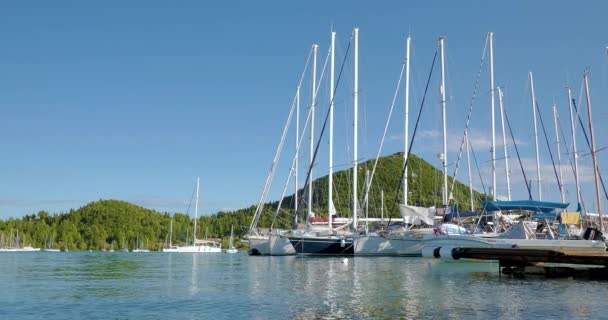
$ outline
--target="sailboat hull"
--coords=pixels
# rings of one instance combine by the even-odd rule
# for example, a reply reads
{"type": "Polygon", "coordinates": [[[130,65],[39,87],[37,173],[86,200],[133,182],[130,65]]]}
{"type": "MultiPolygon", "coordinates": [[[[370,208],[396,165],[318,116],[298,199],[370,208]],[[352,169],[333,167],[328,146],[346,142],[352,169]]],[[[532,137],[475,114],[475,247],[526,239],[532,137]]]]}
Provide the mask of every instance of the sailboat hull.
{"type": "Polygon", "coordinates": [[[268,255],[277,256],[292,255],[297,254],[292,244],[288,238],[272,234],[274,235],[262,236],[251,236],[248,238],[250,245],[250,249],[249,251],[250,255],[268,255]]]}
{"type": "Polygon", "coordinates": [[[274,256],[295,255],[296,253],[295,249],[289,239],[281,236],[275,235],[269,235],[270,249],[270,254],[274,256]]]}
{"type": "Polygon", "coordinates": [[[270,255],[270,242],[268,237],[266,236],[249,236],[248,239],[250,246],[249,254],[252,255],[270,255]]]}
{"type": "Polygon", "coordinates": [[[370,235],[357,238],[354,242],[354,256],[421,256],[423,247],[421,239],[408,236],[398,236],[384,237],[377,235],[370,235]]]}
{"type": "Polygon", "coordinates": [[[290,236],[289,239],[295,250],[296,254],[301,255],[353,255],[354,253],[353,238],[331,237],[317,237],[295,236],[290,236]]]}
{"type": "Polygon", "coordinates": [[[216,247],[204,245],[197,245],[195,246],[188,246],[178,247],[176,248],[176,252],[183,253],[220,253],[222,252],[220,247],[216,247]]]}

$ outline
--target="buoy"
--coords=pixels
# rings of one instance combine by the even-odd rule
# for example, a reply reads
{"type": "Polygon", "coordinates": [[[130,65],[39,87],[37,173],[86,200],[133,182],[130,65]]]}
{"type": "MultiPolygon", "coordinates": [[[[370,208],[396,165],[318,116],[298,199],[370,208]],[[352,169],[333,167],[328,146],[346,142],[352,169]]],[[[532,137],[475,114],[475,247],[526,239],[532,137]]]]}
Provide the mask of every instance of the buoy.
{"type": "Polygon", "coordinates": [[[343,258],[342,263],[344,264],[348,264],[348,259],[347,258],[343,258]]]}

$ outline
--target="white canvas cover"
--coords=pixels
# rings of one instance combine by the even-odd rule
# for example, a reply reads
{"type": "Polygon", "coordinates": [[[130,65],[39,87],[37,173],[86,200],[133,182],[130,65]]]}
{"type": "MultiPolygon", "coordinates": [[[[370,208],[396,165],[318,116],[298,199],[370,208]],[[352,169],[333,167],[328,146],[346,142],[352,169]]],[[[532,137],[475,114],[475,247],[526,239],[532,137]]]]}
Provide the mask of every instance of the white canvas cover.
{"type": "Polygon", "coordinates": [[[436,212],[436,207],[419,207],[400,204],[399,210],[404,221],[404,223],[415,225],[420,225],[423,223],[429,225],[433,225],[436,212]]]}

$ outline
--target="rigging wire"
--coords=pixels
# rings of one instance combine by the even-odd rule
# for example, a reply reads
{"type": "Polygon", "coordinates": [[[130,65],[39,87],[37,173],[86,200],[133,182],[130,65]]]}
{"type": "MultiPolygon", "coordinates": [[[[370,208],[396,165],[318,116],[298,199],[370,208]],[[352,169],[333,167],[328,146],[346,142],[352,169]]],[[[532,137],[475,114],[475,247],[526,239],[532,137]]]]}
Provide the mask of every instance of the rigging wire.
{"type": "MultiPolygon", "coordinates": [[[[297,94],[293,98],[290,111],[286,122],[282,132],[281,139],[277,148],[267,177],[264,186],[263,190],[257,205],[256,210],[249,229],[250,234],[254,233],[256,228],[263,210],[266,199],[269,192],[270,186],[274,177],[275,170],[280,157],[288,129],[289,128],[296,104],[297,94]]],[[[305,73],[308,67],[313,50],[312,47],[307,58],[306,63],[298,84],[298,88],[300,87],[304,77],[304,73],[305,73]]]]}
{"type": "Polygon", "coordinates": [[[555,163],[547,134],[544,123],[542,115],[540,111],[539,105],[537,101],[536,101],[535,105],[536,109],[537,114],[538,113],[541,125],[549,153],[552,164],[553,169],[558,186],[560,186],[560,193],[561,191],[561,183],[557,169],[555,163]]]}
{"type": "Polygon", "coordinates": [[[428,78],[426,83],[424,92],[420,107],[414,128],[411,140],[407,152],[407,156],[404,164],[402,170],[401,177],[399,180],[398,186],[395,194],[395,198],[392,205],[391,210],[388,211],[389,215],[389,220],[387,226],[390,225],[392,216],[399,198],[399,194],[405,174],[410,157],[414,141],[418,128],[424,105],[428,91],[437,57],[438,51],[436,48],[433,58],[428,78]]]}
{"type": "Polygon", "coordinates": [[[451,195],[453,192],[455,182],[458,174],[459,166],[460,161],[463,153],[463,149],[467,132],[469,129],[474,104],[476,99],[480,81],[482,69],[485,61],[487,47],[488,45],[488,37],[486,37],[486,40],[480,61],[479,69],[477,73],[473,93],[470,102],[462,140],[459,148],[458,157],[456,162],[452,181],[448,195],[451,195]]]}
{"type": "Polygon", "coordinates": [[[507,111],[508,110],[504,109],[504,114],[507,125],[516,153],[520,167],[528,193],[529,197],[529,201],[533,199],[531,189],[531,187],[528,181],[524,168],[517,145],[512,129],[508,115],[507,111]]]}
{"type": "MultiPolygon", "coordinates": [[[[572,99],[573,106],[575,110],[578,119],[585,138],[586,143],[590,150],[591,150],[591,146],[589,138],[587,134],[586,129],[578,111],[578,107],[577,107],[575,99],[572,99]]],[[[598,174],[606,199],[608,199],[608,193],[601,174],[599,174],[599,165],[597,165],[598,174]]]]}
{"type": "MultiPolygon", "coordinates": [[[[312,160],[313,160],[308,169],[307,177],[304,184],[305,189],[310,181],[310,173],[314,164],[314,162],[318,153],[319,148],[321,140],[325,131],[329,117],[330,112],[332,108],[332,103],[338,88],[338,84],[340,83],[348,55],[350,50],[351,42],[349,41],[340,69],[336,82],[334,86],[334,96],[330,102],[328,110],[326,114],[316,146],[314,151],[312,160]]],[[[302,198],[302,194],[300,202],[304,201],[302,198]]]]}
{"type": "Polygon", "coordinates": [[[360,203],[364,204],[369,198],[369,194],[370,190],[376,170],[378,162],[385,140],[386,136],[390,123],[396,102],[406,66],[405,60],[402,64],[402,66],[395,91],[393,97],[386,123],[384,129],[383,135],[376,155],[369,180],[365,187],[365,192],[362,200],[360,203]]]}

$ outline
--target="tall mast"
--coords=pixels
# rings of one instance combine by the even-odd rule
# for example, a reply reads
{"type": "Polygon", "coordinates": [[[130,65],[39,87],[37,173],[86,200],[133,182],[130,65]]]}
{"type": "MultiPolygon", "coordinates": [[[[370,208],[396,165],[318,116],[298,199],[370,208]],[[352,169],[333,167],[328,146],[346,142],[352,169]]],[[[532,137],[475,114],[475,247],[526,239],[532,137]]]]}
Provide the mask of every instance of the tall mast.
{"type": "Polygon", "coordinates": [[[529,75],[531,89],[532,107],[533,114],[534,132],[535,141],[536,155],[537,176],[538,192],[538,200],[542,200],[541,176],[540,171],[539,149],[538,140],[537,120],[536,111],[536,101],[534,89],[533,75],[530,70],[529,75]]]}
{"type": "Polygon", "coordinates": [[[382,189],[381,192],[381,221],[384,222],[384,194],[382,189]]]}
{"type": "Polygon", "coordinates": [[[328,226],[331,231],[333,226],[332,220],[333,208],[334,210],[333,201],[333,127],[334,109],[333,111],[334,103],[334,80],[335,58],[335,40],[336,32],[331,31],[331,47],[330,70],[330,98],[329,131],[329,158],[328,191],[328,226]]]}
{"type": "MultiPolygon", "coordinates": [[[[169,243],[170,241],[169,246],[171,249],[172,245],[172,231],[173,219],[171,219],[170,224],[170,234],[169,243]]],[[[113,246],[113,241],[112,244],[113,246]]]]}
{"type": "Polygon", "coordinates": [[[439,42],[441,57],[440,61],[441,63],[441,83],[440,88],[441,96],[442,112],[443,134],[443,152],[442,156],[443,178],[442,203],[443,207],[448,205],[447,185],[448,187],[447,168],[447,145],[446,104],[445,79],[445,72],[444,49],[444,38],[443,36],[439,38],[439,42]]]}
{"type": "Polygon", "coordinates": [[[314,150],[314,116],[316,92],[316,84],[317,54],[318,46],[315,42],[313,45],[313,57],[312,80],[312,87],[311,114],[310,121],[311,119],[310,132],[310,149],[309,155],[310,159],[309,164],[309,173],[308,182],[309,180],[308,189],[307,213],[306,220],[306,225],[310,224],[310,218],[312,215],[312,205],[313,179],[312,170],[314,150]]]}
{"type": "Polygon", "coordinates": [[[559,187],[561,199],[561,202],[564,203],[565,201],[565,197],[563,187],[563,179],[561,163],[560,144],[559,136],[558,117],[557,109],[555,104],[553,104],[552,108],[553,110],[554,122],[556,137],[557,158],[558,158],[559,181],[559,187]]]}
{"type": "Polygon", "coordinates": [[[469,137],[468,132],[468,128],[465,132],[466,145],[467,157],[468,175],[469,185],[470,201],[471,211],[474,211],[474,193],[472,183],[472,174],[471,170],[470,153],[469,137]]]}
{"type": "Polygon", "coordinates": [[[196,190],[195,209],[195,213],[194,230],[193,237],[194,241],[193,244],[196,240],[196,238],[197,232],[196,234],[197,228],[198,213],[199,195],[199,177],[197,177],[196,190]]]}
{"type": "MultiPolygon", "coordinates": [[[[365,233],[367,236],[369,229],[369,222],[368,224],[369,216],[369,197],[365,197],[365,219],[366,217],[365,226],[365,233]]],[[[365,181],[365,185],[368,186],[369,182],[369,170],[366,170],[365,181]]]]}
{"type": "Polygon", "coordinates": [[[411,36],[408,34],[406,42],[406,61],[405,59],[406,66],[405,89],[405,103],[404,144],[404,161],[405,170],[403,184],[403,204],[406,205],[408,204],[408,169],[405,165],[407,161],[408,146],[409,132],[409,90],[410,68],[410,48],[411,36]]]}
{"type": "Polygon", "coordinates": [[[496,201],[496,144],[495,135],[496,137],[495,128],[495,105],[494,82],[494,72],[493,49],[493,32],[488,32],[489,41],[489,45],[490,81],[491,108],[491,115],[492,145],[491,151],[492,155],[492,186],[491,195],[496,201]]]}
{"type": "Polygon", "coordinates": [[[358,210],[357,187],[358,185],[357,180],[358,160],[357,158],[358,152],[357,148],[358,146],[358,98],[358,40],[359,28],[355,27],[353,31],[354,53],[354,89],[353,96],[354,100],[353,105],[353,184],[352,188],[353,196],[352,194],[353,208],[353,227],[356,232],[358,223],[357,218],[358,210]]]}
{"type": "Polygon", "coordinates": [[[599,221],[599,225],[600,231],[604,231],[603,230],[602,206],[599,185],[599,175],[597,162],[596,151],[594,136],[594,131],[592,121],[592,110],[589,91],[588,74],[589,73],[585,72],[584,77],[585,86],[585,90],[587,105],[587,110],[590,136],[591,144],[591,153],[592,157],[595,181],[596,193],[598,215],[599,221]]]}
{"type": "Polygon", "coordinates": [[[580,187],[579,183],[578,160],[578,156],[576,142],[576,130],[573,111],[571,92],[571,88],[567,85],[567,90],[568,102],[570,117],[570,122],[572,141],[574,164],[576,191],[577,205],[581,203],[580,187]]]}
{"type": "Polygon", "coordinates": [[[504,153],[505,163],[505,168],[507,187],[507,196],[509,201],[511,201],[511,196],[510,175],[509,164],[508,149],[506,131],[504,120],[505,116],[504,117],[503,96],[502,89],[499,87],[497,87],[499,100],[499,106],[500,110],[501,122],[502,133],[504,153]]]}
{"type": "Polygon", "coordinates": [[[294,186],[295,190],[294,195],[294,211],[296,214],[296,222],[297,224],[298,201],[298,187],[299,189],[298,180],[298,171],[299,163],[298,165],[299,153],[299,121],[300,115],[299,117],[300,107],[300,87],[298,84],[296,95],[296,126],[295,131],[296,131],[295,135],[296,139],[295,146],[295,153],[294,166],[295,171],[294,186]]]}

